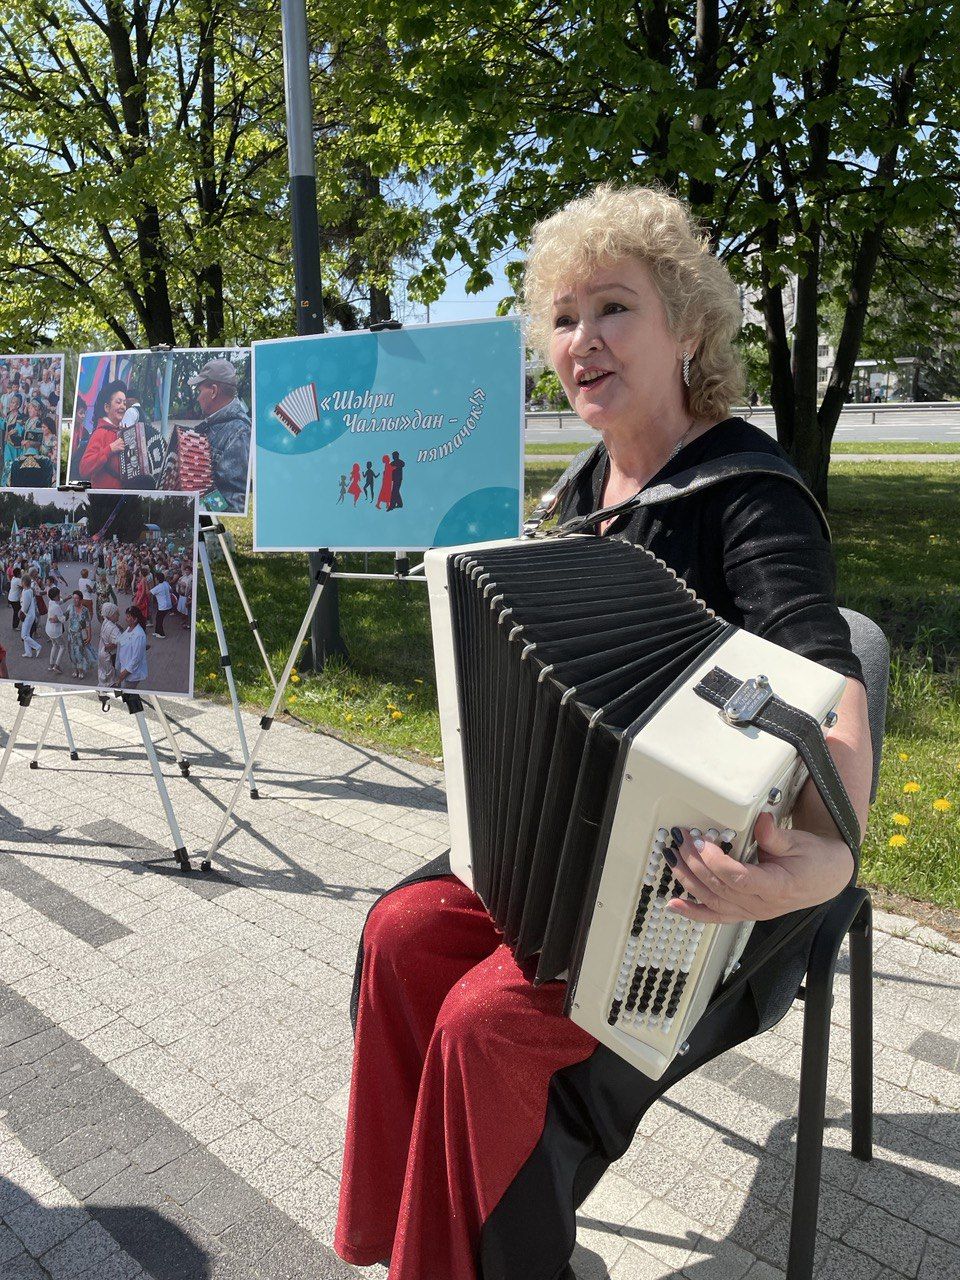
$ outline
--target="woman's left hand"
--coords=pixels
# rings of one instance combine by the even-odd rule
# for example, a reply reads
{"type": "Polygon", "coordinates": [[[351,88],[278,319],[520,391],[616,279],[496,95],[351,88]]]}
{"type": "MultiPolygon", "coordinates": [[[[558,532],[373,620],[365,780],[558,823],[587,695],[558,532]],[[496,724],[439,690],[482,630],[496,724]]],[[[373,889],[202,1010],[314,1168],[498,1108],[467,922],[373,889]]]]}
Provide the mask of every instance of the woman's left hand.
{"type": "Polygon", "coordinates": [[[765,920],[831,900],[850,882],[854,868],[852,854],[841,838],[792,828],[778,829],[770,813],[762,813],[755,824],[754,835],[758,845],[758,863],[740,863],[714,843],[703,839],[699,849],[686,831],[674,875],[697,902],[673,898],[668,909],[691,920],[713,923],[765,920]]]}

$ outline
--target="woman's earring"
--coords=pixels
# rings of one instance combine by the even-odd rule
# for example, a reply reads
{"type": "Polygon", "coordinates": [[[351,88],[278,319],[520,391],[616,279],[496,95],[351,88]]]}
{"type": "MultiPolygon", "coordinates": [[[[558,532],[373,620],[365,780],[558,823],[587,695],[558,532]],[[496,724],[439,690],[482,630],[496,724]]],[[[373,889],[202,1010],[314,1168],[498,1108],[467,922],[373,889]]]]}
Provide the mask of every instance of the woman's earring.
{"type": "Polygon", "coordinates": [[[690,354],[684,350],[682,359],[683,361],[683,366],[682,373],[684,384],[689,387],[690,383],[690,354]]]}

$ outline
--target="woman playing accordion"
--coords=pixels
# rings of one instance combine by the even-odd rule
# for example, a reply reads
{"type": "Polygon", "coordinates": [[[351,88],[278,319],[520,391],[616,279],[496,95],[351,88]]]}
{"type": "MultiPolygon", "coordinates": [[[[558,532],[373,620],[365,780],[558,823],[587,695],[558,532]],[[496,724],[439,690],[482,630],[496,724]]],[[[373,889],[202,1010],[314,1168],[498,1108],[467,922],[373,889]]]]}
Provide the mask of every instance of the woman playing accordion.
{"type": "MultiPolygon", "coordinates": [[[[440,859],[379,899],[365,925],[355,992],[355,1054],[335,1249],[359,1266],[389,1260],[391,1280],[564,1280],[575,1241],[575,1211],[612,1162],[626,1151],[649,1104],[690,1070],[782,1019],[802,982],[815,923],[803,931],[729,1001],[700,1019],[683,1054],[656,1081],[641,1074],[563,1014],[566,981],[532,982],[536,962],[517,962],[481,901],[440,859]]],[[[685,473],[731,460],[728,477],[674,501],[640,506],[593,525],[596,536],[625,538],[658,556],[721,618],[833,670],[848,679],[826,742],[862,830],[866,820],[872,765],[865,690],[846,626],[834,602],[832,557],[818,506],[801,485],[781,474],[737,471],[737,456],[785,457],[764,433],[728,412],[743,388],[734,341],[741,319],[736,287],[679,201],[659,191],[602,186],[537,226],[526,271],[524,298],[531,339],[550,359],[575,410],[601,440],[562,497],[561,519],[590,515],[685,473]]],[[[766,813],[755,823],[758,862],[746,866],[700,832],[680,831],[670,854],[684,894],[668,902],[675,915],[707,924],[757,920],[748,948],[759,945],[780,918],[831,900],[852,879],[855,861],[812,782],[807,781],[793,810],[793,829],[780,829],[766,813]]]]}

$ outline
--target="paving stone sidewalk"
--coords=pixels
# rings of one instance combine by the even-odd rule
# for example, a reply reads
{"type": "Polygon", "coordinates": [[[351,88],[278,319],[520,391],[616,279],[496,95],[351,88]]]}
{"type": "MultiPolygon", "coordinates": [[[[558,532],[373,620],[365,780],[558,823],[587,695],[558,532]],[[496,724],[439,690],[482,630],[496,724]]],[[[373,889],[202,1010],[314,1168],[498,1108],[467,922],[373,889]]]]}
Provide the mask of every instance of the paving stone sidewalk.
{"type": "MultiPolygon", "coordinates": [[[[36,771],[27,765],[47,704],[32,706],[0,792],[0,1276],[5,1280],[308,1280],[386,1273],[347,1267],[330,1250],[350,1067],[349,996],[356,944],[365,913],[377,893],[447,845],[442,774],[281,723],[271,731],[258,779],[262,800],[241,800],[237,823],[211,876],[174,870],[163,813],[132,718],[119,706],[104,715],[92,699],[68,703],[80,760],[69,762],[58,720],[36,771]]],[[[582,1209],[574,1269],[579,1280],[643,1280],[682,1275],[694,1280],[778,1280],[786,1263],[801,1023],[797,1008],[777,1028],[702,1070],[649,1112],[634,1143],[582,1209]]],[[[876,935],[876,1155],[870,1166],[850,1158],[847,977],[838,978],[817,1275],[846,1280],[960,1280],[960,947],[905,918],[879,914],[876,935]]],[[[207,848],[239,771],[235,727],[229,707],[168,703],[192,776],[181,778],[164,746],[160,757],[188,848],[195,857],[207,848]]]]}

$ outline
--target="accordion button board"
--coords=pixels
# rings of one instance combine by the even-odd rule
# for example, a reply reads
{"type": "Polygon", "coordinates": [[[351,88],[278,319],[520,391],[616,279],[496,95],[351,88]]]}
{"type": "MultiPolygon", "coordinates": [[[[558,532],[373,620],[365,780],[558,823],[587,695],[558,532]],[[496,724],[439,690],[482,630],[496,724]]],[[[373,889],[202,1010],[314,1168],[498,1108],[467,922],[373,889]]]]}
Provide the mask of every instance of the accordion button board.
{"type": "Polygon", "coordinates": [[[517,959],[536,982],[568,979],[567,1011],[573,1020],[654,1079],[662,1075],[746,945],[751,925],[695,924],[668,910],[669,900],[683,893],[670,868],[685,830],[705,834],[741,860],[755,857],[752,826],[763,808],[785,823],[807,774],[793,747],[747,723],[734,723],[692,690],[717,665],[744,682],[762,678],[773,693],[823,722],[843,694],[844,677],[719,619],[662,561],[624,540],[579,536],[530,539],[432,551],[426,556],[455,874],[477,892],[517,959]]]}

